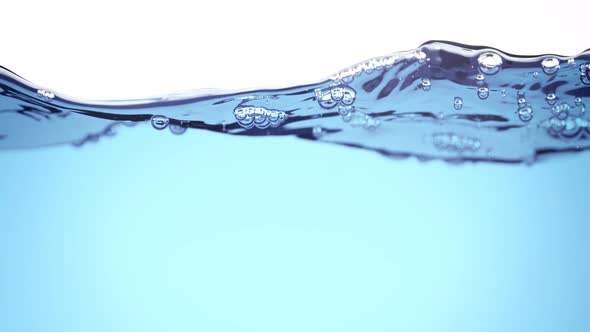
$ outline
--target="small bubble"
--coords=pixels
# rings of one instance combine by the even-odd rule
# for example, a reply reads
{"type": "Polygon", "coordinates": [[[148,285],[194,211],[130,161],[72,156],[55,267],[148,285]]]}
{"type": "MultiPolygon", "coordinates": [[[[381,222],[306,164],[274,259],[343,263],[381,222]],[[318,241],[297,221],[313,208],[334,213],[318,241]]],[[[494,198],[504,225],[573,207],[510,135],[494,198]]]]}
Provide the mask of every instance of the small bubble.
{"type": "Polygon", "coordinates": [[[527,103],[526,99],[523,97],[520,98],[519,97],[517,101],[519,108],[525,107],[527,103]]]}
{"type": "Polygon", "coordinates": [[[339,114],[344,115],[348,114],[353,111],[353,106],[348,106],[340,105],[338,110],[339,114]]]}
{"type": "Polygon", "coordinates": [[[485,81],[485,76],[482,74],[477,74],[475,77],[475,78],[478,84],[479,83],[483,83],[484,79],[485,81]]]}
{"type": "Polygon", "coordinates": [[[524,97],[525,95],[524,91],[520,90],[518,91],[517,92],[517,97],[520,98],[524,97]]]}
{"type": "Polygon", "coordinates": [[[548,57],[543,60],[541,64],[544,73],[549,75],[553,75],[554,74],[558,71],[560,67],[560,63],[558,59],[554,57],[548,57]]]}
{"type": "Polygon", "coordinates": [[[331,98],[335,101],[340,101],[342,98],[344,93],[343,89],[338,87],[339,88],[333,88],[331,91],[331,98]]]}
{"type": "Polygon", "coordinates": [[[531,106],[525,106],[527,107],[519,108],[517,112],[519,117],[521,121],[526,122],[527,122],[531,120],[533,116],[533,110],[531,106]]]}
{"type": "Polygon", "coordinates": [[[176,135],[180,135],[184,134],[187,130],[187,127],[180,124],[171,123],[168,127],[170,131],[171,132],[176,135]]]}
{"type": "Polygon", "coordinates": [[[569,65],[575,65],[575,59],[571,58],[569,58],[567,62],[569,65]]]}
{"type": "Polygon", "coordinates": [[[151,123],[154,128],[158,130],[162,130],[166,128],[167,127],[169,123],[169,119],[166,117],[162,115],[153,115],[151,119],[151,123]]]}
{"type": "Polygon", "coordinates": [[[482,53],[478,58],[479,68],[481,72],[485,74],[492,75],[496,74],[501,68],[502,64],[502,58],[498,54],[490,52],[482,53]]]}
{"type": "Polygon", "coordinates": [[[431,83],[429,79],[427,78],[423,78],[422,81],[422,88],[425,92],[426,91],[430,90],[431,86],[431,83]]]}
{"type": "Polygon", "coordinates": [[[477,93],[479,98],[483,100],[488,98],[489,94],[489,88],[485,87],[480,87],[477,93]]]}
{"type": "Polygon", "coordinates": [[[455,110],[461,110],[463,106],[463,102],[462,98],[458,97],[455,97],[454,99],[454,103],[453,105],[455,110]]]}
{"type": "Polygon", "coordinates": [[[557,97],[554,93],[551,93],[547,94],[546,98],[545,98],[548,104],[550,105],[554,105],[557,101],[557,97]]]}
{"type": "Polygon", "coordinates": [[[582,104],[582,98],[580,97],[576,97],[575,100],[575,105],[578,106],[582,104]]]}
{"type": "Polygon", "coordinates": [[[502,89],[501,91],[501,95],[502,97],[506,97],[506,89],[502,89]]]}
{"type": "Polygon", "coordinates": [[[538,78],[539,74],[539,73],[535,71],[534,73],[533,71],[533,76],[534,78],[538,78]]]}
{"type": "Polygon", "coordinates": [[[324,131],[322,127],[316,126],[312,128],[312,134],[315,138],[319,138],[323,136],[324,135],[324,131]]]}

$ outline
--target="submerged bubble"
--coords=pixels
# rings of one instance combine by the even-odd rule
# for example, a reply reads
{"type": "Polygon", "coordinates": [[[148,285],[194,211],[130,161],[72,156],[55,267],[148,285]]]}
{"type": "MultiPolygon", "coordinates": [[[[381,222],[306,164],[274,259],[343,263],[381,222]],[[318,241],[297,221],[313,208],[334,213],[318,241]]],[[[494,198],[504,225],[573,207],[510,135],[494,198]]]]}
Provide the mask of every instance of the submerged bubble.
{"type": "Polygon", "coordinates": [[[519,98],[518,97],[517,101],[519,108],[525,107],[527,104],[527,102],[525,98],[523,97],[519,98]]]}
{"type": "Polygon", "coordinates": [[[538,78],[539,74],[536,70],[534,73],[533,71],[533,76],[534,78],[538,78]]]}
{"type": "Polygon", "coordinates": [[[501,68],[502,64],[502,58],[498,54],[490,52],[482,53],[478,58],[479,68],[481,72],[485,74],[492,75],[496,74],[501,68]]]}
{"type": "Polygon", "coordinates": [[[458,97],[455,97],[454,99],[454,103],[453,105],[455,110],[461,110],[463,106],[463,102],[462,98],[458,97]]]}
{"type": "Polygon", "coordinates": [[[180,135],[184,134],[187,130],[187,127],[180,124],[174,123],[173,123],[168,126],[168,127],[170,131],[171,132],[176,135],[180,135]]]}
{"type": "Polygon", "coordinates": [[[480,149],[481,143],[479,139],[473,137],[463,136],[452,133],[434,133],[432,136],[433,145],[437,148],[441,150],[445,150],[457,152],[474,152],[480,149]]]}
{"type": "Polygon", "coordinates": [[[287,117],[286,112],[277,110],[267,109],[263,107],[243,106],[235,109],[233,113],[240,126],[247,129],[255,127],[259,129],[264,129],[270,127],[278,127],[287,117]]]}
{"type": "Polygon", "coordinates": [[[517,112],[519,117],[521,121],[526,122],[530,121],[532,119],[533,115],[533,110],[531,106],[524,106],[526,107],[519,108],[517,112]]]}
{"type": "Polygon", "coordinates": [[[555,118],[562,119],[564,119],[568,117],[568,113],[570,109],[570,105],[568,103],[564,102],[556,105],[552,107],[551,112],[555,118]]]}
{"type": "Polygon", "coordinates": [[[479,84],[483,83],[484,79],[485,81],[485,76],[482,74],[477,74],[475,77],[477,83],[479,84]]]}
{"type": "Polygon", "coordinates": [[[580,79],[583,84],[590,85],[590,63],[583,63],[585,64],[581,64],[579,68],[580,70],[580,79]]]}
{"type": "Polygon", "coordinates": [[[477,93],[479,98],[483,100],[488,98],[489,94],[489,88],[485,87],[480,87],[477,93]]]}
{"type": "Polygon", "coordinates": [[[426,91],[430,90],[431,86],[431,83],[429,79],[427,78],[422,78],[422,83],[421,85],[423,90],[426,91]]]}
{"type": "Polygon", "coordinates": [[[324,135],[324,131],[322,127],[318,126],[314,126],[312,130],[312,134],[315,138],[319,138],[323,136],[324,135]]]}
{"type": "Polygon", "coordinates": [[[544,73],[550,75],[554,74],[558,71],[560,67],[560,63],[558,59],[554,57],[548,57],[543,60],[541,64],[544,73]]]}
{"type": "Polygon", "coordinates": [[[545,98],[548,104],[550,105],[554,105],[557,101],[557,97],[554,93],[551,93],[547,94],[546,98],[545,98]]]}
{"type": "Polygon", "coordinates": [[[574,101],[576,106],[578,106],[582,104],[582,98],[580,97],[576,97],[574,101]]]}
{"type": "Polygon", "coordinates": [[[167,127],[169,123],[169,119],[166,117],[162,115],[153,115],[151,119],[151,123],[154,128],[158,130],[162,130],[166,128],[167,127]]]}

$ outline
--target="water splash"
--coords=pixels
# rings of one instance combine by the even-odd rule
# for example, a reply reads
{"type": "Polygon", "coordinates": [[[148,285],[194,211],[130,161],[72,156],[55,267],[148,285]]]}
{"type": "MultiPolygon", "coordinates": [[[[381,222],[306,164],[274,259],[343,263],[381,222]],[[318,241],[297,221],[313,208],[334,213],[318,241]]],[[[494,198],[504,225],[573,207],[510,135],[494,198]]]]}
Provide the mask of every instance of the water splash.
{"type": "Polygon", "coordinates": [[[148,122],[157,130],[169,129],[171,133],[179,135],[190,129],[208,130],[231,135],[267,136],[278,135],[293,135],[301,138],[372,150],[388,156],[459,161],[530,162],[547,153],[581,151],[590,148],[590,122],[584,105],[590,95],[590,50],[573,57],[555,55],[518,56],[487,47],[476,47],[447,42],[431,41],[416,49],[371,59],[345,69],[320,82],[290,88],[233,92],[209,91],[188,95],[174,95],[136,101],[116,101],[94,102],[76,100],[35,85],[4,68],[0,68],[0,149],[27,148],[59,144],[82,145],[113,134],[116,126],[148,122]]]}

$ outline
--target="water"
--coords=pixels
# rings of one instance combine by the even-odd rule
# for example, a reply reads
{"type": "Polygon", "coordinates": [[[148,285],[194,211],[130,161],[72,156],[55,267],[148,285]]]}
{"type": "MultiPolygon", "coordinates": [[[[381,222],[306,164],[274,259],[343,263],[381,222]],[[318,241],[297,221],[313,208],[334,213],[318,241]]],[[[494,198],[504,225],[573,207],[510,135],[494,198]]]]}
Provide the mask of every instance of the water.
{"type": "Polygon", "coordinates": [[[588,52],[572,58],[553,55],[522,57],[495,50],[434,41],[414,50],[373,59],[346,69],[320,82],[289,88],[233,92],[222,91],[168,96],[142,100],[98,102],[76,100],[3,71],[0,102],[0,269],[0,331],[329,331],[590,331],[590,234],[587,167],[590,163],[588,148],[588,52]]]}
{"type": "Polygon", "coordinates": [[[587,150],[590,130],[585,109],[590,90],[589,81],[590,52],[585,52],[573,58],[550,55],[524,57],[511,55],[489,48],[470,48],[456,44],[430,42],[413,51],[402,52],[366,61],[346,69],[321,82],[290,88],[236,92],[212,92],[190,95],[175,95],[135,101],[94,102],[75,100],[35,86],[7,70],[1,72],[0,149],[27,148],[67,143],[78,146],[121,130],[120,125],[150,122],[157,131],[168,127],[174,134],[183,134],[184,128],[213,131],[233,135],[286,135],[373,150],[388,156],[413,156],[423,159],[437,158],[456,161],[532,162],[543,154],[587,150]],[[478,149],[441,149],[433,139],[441,130],[459,136],[476,137],[481,143],[478,149]],[[556,127],[553,106],[558,100],[563,107],[576,107],[578,111],[560,113],[567,125],[556,127]],[[320,128],[323,135],[314,135],[320,128]]]}

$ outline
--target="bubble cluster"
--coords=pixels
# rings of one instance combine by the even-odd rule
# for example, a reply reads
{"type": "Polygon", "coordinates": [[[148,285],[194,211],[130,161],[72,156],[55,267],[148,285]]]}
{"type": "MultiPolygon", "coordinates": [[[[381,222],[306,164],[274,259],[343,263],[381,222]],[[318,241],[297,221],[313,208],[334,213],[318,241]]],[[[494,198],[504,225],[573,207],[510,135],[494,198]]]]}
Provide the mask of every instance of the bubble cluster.
{"type": "Polygon", "coordinates": [[[398,54],[394,54],[381,57],[374,58],[363,62],[340,71],[329,78],[332,80],[337,81],[341,81],[347,83],[352,82],[355,76],[359,76],[362,72],[370,73],[376,70],[380,70],[384,68],[389,68],[397,61],[402,57],[398,54]]]}
{"type": "Polygon", "coordinates": [[[556,73],[559,69],[560,67],[560,63],[558,59],[554,57],[549,57],[542,60],[541,65],[544,73],[548,75],[552,75],[556,73]]]}
{"type": "Polygon", "coordinates": [[[55,98],[55,94],[53,92],[46,90],[42,89],[39,89],[38,88],[37,93],[40,97],[46,101],[51,101],[55,98]]]}
{"type": "Polygon", "coordinates": [[[315,89],[315,95],[317,100],[320,106],[325,109],[329,109],[333,108],[337,106],[349,106],[353,104],[355,100],[356,96],[356,91],[348,86],[338,86],[324,89],[315,89]]]}
{"type": "Polygon", "coordinates": [[[551,136],[557,137],[572,138],[579,134],[583,128],[588,128],[588,119],[584,118],[585,112],[585,106],[580,97],[574,99],[574,105],[564,102],[554,105],[551,109],[551,117],[540,124],[544,127],[551,136]]]}
{"type": "Polygon", "coordinates": [[[259,129],[264,129],[270,127],[278,127],[283,122],[284,122],[287,116],[284,111],[274,110],[267,109],[263,107],[246,106],[242,106],[236,108],[233,112],[238,124],[244,128],[249,129],[255,127],[259,129]]]}
{"type": "Polygon", "coordinates": [[[477,94],[480,99],[484,100],[488,98],[489,94],[489,88],[485,87],[479,87],[478,90],[477,94]]]}
{"type": "Polygon", "coordinates": [[[416,61],[420,64],[424,64],[430,60],[425,52],[420,50],[400,52],[385,56],[373,58],[342,70],[329,77],[329,79],[338,82],[349,83],[353,81],[355,77],[365,73],[369,74],[375,71],[386,68],[390,68],[397,62],[401,60],[416,61]]]}
{"type": "Polygon", "coordinates": [[[162,130],[166,128],[168,125],[170,120],[166,116],[160,115],[153,115],[151,118],[151,123],[154,128],[158,130],[162,130]]]}
{"type": "Polygon", "coordinates": [[[480,149],[481,143],[479,139],[471,137],[458,135],[453,133],[434,133],[432,136],[432,140],[435,147],[441,150],[451,151],[456,152],[474,152],[480,149]]]}
{"type": "Polygon", "coordinates": [[[481,54],[478,58],[479,70],[483,73],[489,75],[493,75],[497,73],[501,68],[503,63],[502,59],[498,54],[490,52],[486,52],[481,54]]]}
{"type": "Polygon", "coordinates": [[[455,110],[461,110],[463,106],[463,99],[459,97],[454,97],[454,99],[453,106],[455,110]]]}

